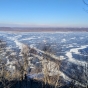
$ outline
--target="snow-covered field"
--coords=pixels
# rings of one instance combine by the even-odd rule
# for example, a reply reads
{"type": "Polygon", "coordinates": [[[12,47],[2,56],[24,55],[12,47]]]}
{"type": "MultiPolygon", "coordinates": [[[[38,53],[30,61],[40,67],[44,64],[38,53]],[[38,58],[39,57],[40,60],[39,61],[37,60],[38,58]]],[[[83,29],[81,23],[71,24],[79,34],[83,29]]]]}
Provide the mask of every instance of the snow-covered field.
{"type": "Polygon", "coordinates": [[[33,47],[37,50],[43,53],[44,53],[41,49],[43,48],[41,48],[44,44],[48,44],[52,46],[54,50],[54,52],[55,54],[51,56],[54,57],[56,59],[60,58],[59,57],[60,55],[62,63],[61,71],[63,78],[70,78],[72,74],[72,71],[75,70],[73,66],[76,66],[76,70],[77,70],[81,67],[79,66],[83,66],[88,63],[88,58],[86,58],[88,55],[88,33],[86,32],[80,33],[82,32],[76,33],[68,32],[64,33],[66,32],[56,33],[10,33],[0,32],[0,39],[6,41],[8,50],[10,47],[13,50],[18,50],[23,48],[25,44],[31,47],[33,47]],[[66,66],[63,66],[64,65],[66,66]]]}

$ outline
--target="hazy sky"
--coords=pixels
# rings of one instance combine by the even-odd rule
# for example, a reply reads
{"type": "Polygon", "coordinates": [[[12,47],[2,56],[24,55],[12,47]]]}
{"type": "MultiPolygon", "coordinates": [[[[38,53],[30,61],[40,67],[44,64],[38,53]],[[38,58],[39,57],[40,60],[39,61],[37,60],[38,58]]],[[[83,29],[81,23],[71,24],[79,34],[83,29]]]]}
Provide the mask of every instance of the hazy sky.
{"type": "Polygon", "coordinates": [[[32,27],[30,26],[37,27],[35,26],[40,27],[50,27],[48,26],[53,27],[88,27],[88,13],[84,11],[85,10],[83,9],[88,10],[88,7],[84,4],[82,0],[0,0],[0,26],[20,26],[22,27],[27,26],[32,27]]]}

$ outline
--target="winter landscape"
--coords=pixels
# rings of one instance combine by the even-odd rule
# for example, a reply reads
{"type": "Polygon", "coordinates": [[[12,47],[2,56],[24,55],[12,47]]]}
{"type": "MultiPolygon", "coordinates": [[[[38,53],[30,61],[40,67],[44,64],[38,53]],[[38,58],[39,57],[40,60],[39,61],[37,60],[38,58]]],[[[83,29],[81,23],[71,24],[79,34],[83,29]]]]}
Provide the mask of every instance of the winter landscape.
{"type": "MultiPolygon", "coordinates": [[[[40,32],[36,33],[37,32],[22,32],[14,33],[12,32],[8,33],[4,32],[0,32],[0,40],[2,40],[0,44],[1,46],[3,45],[4,45],[3,49],[2,46],[1,48],[3,51],[0,56],[3,57],[4,62],[7,67],[7,69],[11,72],[10,75],[14,73],[15,73],[17,77],[17,68],[19,71],[20,67],[19,63],[22,64],[23,58],[25,54],[27,57],[27,68],[24,69],[28,72],[25,73],[29,79],[32,79],[43,80],[46,74],[47,75],[50,77],[58,75],[61,82],[59,82],[59,86],[63,86],[63,84],[70,85],[71,81],[74,85],[82,86],[80,87],[84,87],[87,85],[88,75],[88,33],[86,32],[58,32],[54,33],[50,32],[51,33],[43,32],[45,33],[40,32]],[[45,72],[45,70],[46,68],[48,73],[45,72]],[[18,62],[18,58],[19,60],[18,62]],[[18,69],[17,67],[18,65],[18,69]]],[[[52,82],[51,84],[53,84],[52,82]]],[[[26,65],[25,66],[26,68],[26,65]]]]}
{"type": "Polygon", "coordinates": [[[0,88],[88,88],[88,0],[0,0],[0,88]]]}

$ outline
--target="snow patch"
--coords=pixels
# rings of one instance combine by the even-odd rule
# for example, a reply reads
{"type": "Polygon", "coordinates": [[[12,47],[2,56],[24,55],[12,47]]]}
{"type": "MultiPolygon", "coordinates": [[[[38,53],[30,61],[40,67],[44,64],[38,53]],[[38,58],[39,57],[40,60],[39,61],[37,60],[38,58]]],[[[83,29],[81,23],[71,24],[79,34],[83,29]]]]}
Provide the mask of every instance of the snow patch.
{"type": "Polygon", "coordinates": [[[73,39],[73,40],[77,38],[75,37],[69,39],[73,39]]]}
{"type": "Polygon", "coordinates": [[[73,58],[72,53],[79,54],[81,54],[77,51],[80,49],[83,49],[88,47],[88,45],[83,45],[85,46],[81,46],[80,48],[69,49],[71,50],[68,52],[66,52],[66,56],[67,56],[69,61],[74,63],[77,64],[82,65],[87,63],[84,61],[75,60],[75,58],[73,58]]]}
{"type": "Polygon", "coordinates": [[[66,39],[62,39],[61,42],[66,42],[66,39]]]}
{"type": "Polygon", "coordinates": [[[21,40],[28,40],[37,39],[35,38],[26,38],[24,39],[21,40]]]}

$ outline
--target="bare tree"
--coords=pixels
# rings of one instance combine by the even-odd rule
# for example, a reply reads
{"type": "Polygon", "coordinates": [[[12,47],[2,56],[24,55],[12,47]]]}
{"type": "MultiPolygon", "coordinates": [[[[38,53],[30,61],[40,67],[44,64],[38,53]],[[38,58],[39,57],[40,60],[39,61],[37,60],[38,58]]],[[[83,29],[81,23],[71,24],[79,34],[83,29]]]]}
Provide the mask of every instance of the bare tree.
{"type": "Polygon", "coordinates": [[[24,80],[26,75],[27,75],[29,66],[28,54],[29,52],[28,51],[28,47],[26,50],[26,47],[23,47],[22,52],[22,58],[17,57],[15,65],[16,67],[16,71],[19,77],[19,78],[21,81],[24,80]]]}
{"type": "MultiPolygon", "coordinates": [[[[88,6],[88,0],[82,0],[85,5],[88,6]]],[[[84,8],[83,7],[84,11],[88,13],[88,10],[84,8]]]]}
{"type": "Polygon", "coordinates": [[[13,75],[14,73],[11,72],[8,68],[8,67],[4,61],[0,59],[0,82],[3,84],[1,86],[4,88],[9,88],[15,83],[10,82],[13,80],[14,80],[13,75]]]}
{"type": "Polygon", "coordinates": [[[3,59],[6,57],[2,55],[4,54],[2,53],[5,53],[6,43],[0,40],[0,80],[1,84],[0,87],[7,88],[9,88],[14,84],[10,82],[13,80],[12,74],[8,68],[7,64],[6,63],[6,59],[3,59]]]}
{"type": "Polygon", "coordinates": [[[83,0],[83,3],[88,6],[88,0],[83,0]]]}
{"type": "Polygon", "coordinates": [[[85,87],[88,88],[88,63],[86,63],[84,67],[83,78],[84,76],[85,83],[85,87]]]}
{"type": "Polygon", "coordinates": [[[58,60],[55,60],[55,58],[52,58],[52,57],[54,54],[54,52],[50,46],[44,46],[43,51],[46,53],[43,54],[43,58],[42,63],[43,69],[42,70],[44,75],[44,79],[43,79],[46,85],[47,84],[54,85],[55,87],[56,88],[58,86],[60,86],[59,80],[60,72],[59,74],[60,68],[59,70],[60,66],[60,59],[58,56],[58,60]],[[53,60],[53,59],[54,59],[54,60],[53,60]]]}

